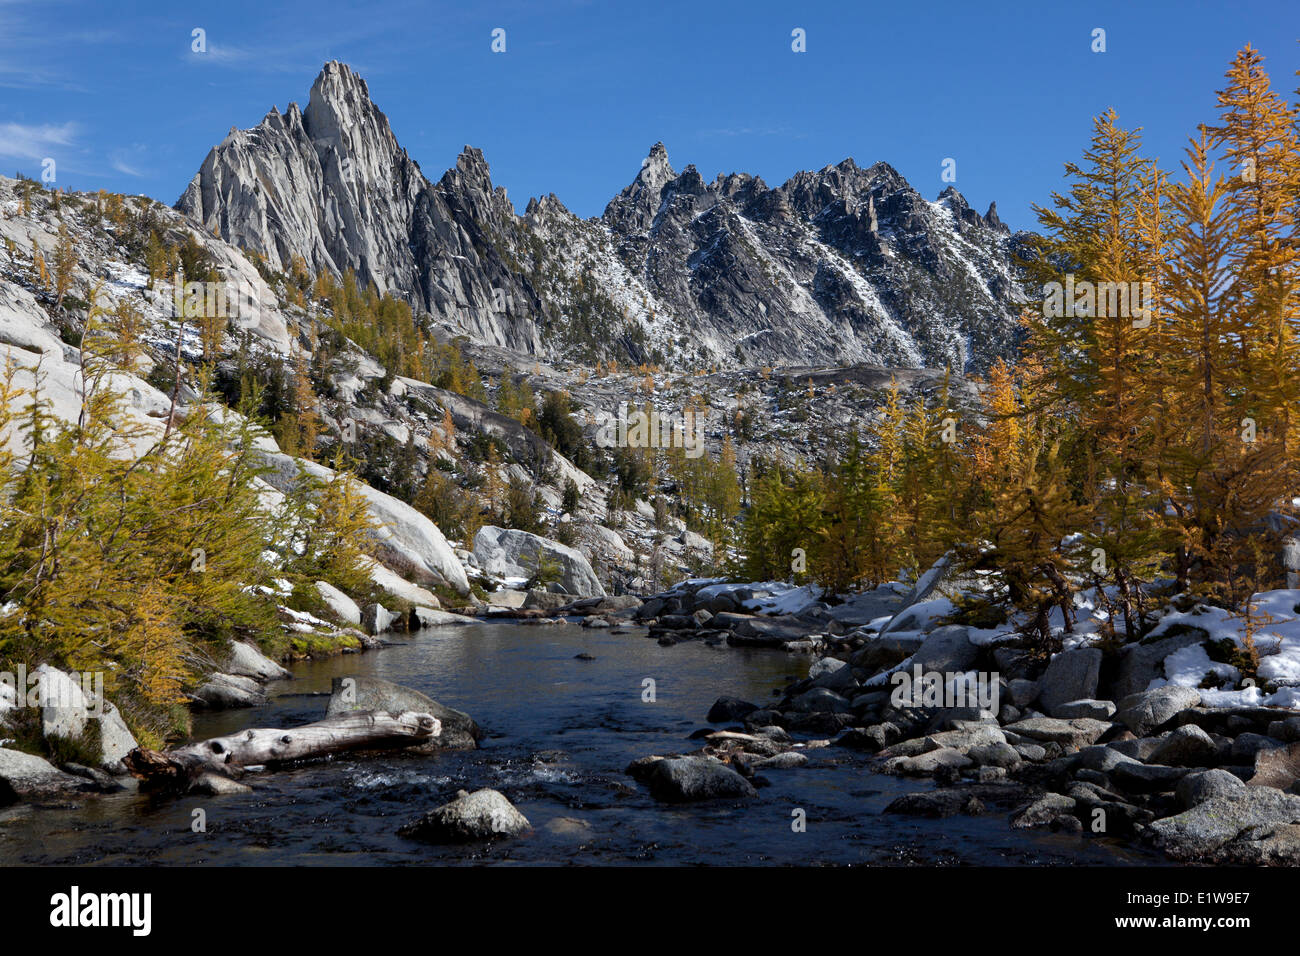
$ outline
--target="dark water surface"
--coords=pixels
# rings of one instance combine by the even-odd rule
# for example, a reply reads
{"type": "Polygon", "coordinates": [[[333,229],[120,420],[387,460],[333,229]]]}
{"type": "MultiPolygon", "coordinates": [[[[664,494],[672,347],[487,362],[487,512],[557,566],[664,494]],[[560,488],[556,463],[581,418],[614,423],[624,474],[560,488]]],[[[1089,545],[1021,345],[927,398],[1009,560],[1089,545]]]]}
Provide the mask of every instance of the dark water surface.
{"type": "Polygon", "coordinates": [[[871,773],[865,756],[834,747],[810,750],[807,766],[763,773],[769,783],[754,800],[675,806],[658,805],[623,770],[637,756],[694,751],[699,743],[687,740],[718,696],[731,695],[763,704],[777,688],[805,673],[810,658],[768,650],[710,647],[694,642],[663,648],[639,631],[619,634],[571,626],[486,625],[422,630],[399,647],[294,666],[295,679],[271,685],[272,702],[264,708],[197,716],[195,738],[217,736],[252,726],[288,727],[322,718],[334,676],[370,675],[407,685],[472,715],[489,734],[478,751],[432,755],[346,756],[246,777],[253,794],[161,800],[133,793],[102,796],[62,807],[17,807],[0,814],[0,864],[328,865],[451,863],[585,864],[1139,864],[1159,861],[1098,839],[1010,830],[1005,812],[935,821],[881,813],[898,794],[932,785],[871,773]],[[498,788],[530,819],[534,831],[519,838],[469,848],[431,846],[397,837],[397,827],[465,790],[498,788]],[[206,812],[207,833],[191,832],[192,810],[206,812]],[[791,832],[792,810],[806,811],[807,831],[791,832]],[[655,680],[656,702],[643,702],[644,679],[655,680]],[[595,656],[594,662],[574,659],[581,651],[595,656]]]}

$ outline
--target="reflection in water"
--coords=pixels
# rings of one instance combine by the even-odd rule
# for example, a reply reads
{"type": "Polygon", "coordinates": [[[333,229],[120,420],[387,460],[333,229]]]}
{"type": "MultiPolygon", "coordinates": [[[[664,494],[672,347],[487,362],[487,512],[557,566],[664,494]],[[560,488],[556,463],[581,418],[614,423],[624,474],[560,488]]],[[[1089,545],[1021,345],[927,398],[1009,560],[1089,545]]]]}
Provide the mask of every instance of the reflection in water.
{"type": "Polygon", "coordinates": [[[256,789],[247,795],[156,800],[136,794],[107,795],[55,808],[19,807],[0,812],[0,863],[71,864],[345,865],[436,862],[757,864],[1148,862],[1093,839],[1009,831],[1004,814],[929,821],[880,813],[899,793],[930,785],[869,773],[864,756],[837,748],[814,750],[804,768],[770,772],[757,800],[660,807],[623,770],[638,756],[696,750],[689,739],[718,695],[768,702],[775,689],[806,673],[808,658],[774,652],[686,643],[666,648],[636,632],[619,634],[567,625],[546,627],[494,624],[424,630],[393,649],[296,665],[295,679],[272,685],[273,701],[264,708],[197,716],[194,735],[206,738],[253,726],[293,726],[323,717],[333,676],[370,675],[402,683],[474,716],[489,735],[479,751],[433,755],[345,756],[246,778],[256,789]],[[396,837],[398,826],[466,789],[499,788],[534,824],[530,835],[481,847],[435,847],[396,837]],[[205,809],[207,833],[191,833],[191,811],[205,809]],[[791,810],[806,810],[807,832],[791,832],[791,810]],[[654,680],[655,702],[642,700],[646,678],[654,680]]]}

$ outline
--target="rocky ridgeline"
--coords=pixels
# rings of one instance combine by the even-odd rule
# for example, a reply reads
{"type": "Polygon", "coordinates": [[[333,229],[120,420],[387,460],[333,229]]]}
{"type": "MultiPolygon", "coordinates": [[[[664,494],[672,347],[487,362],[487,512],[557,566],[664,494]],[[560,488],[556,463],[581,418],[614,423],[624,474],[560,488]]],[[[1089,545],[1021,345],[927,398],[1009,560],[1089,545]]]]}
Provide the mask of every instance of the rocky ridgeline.
{"type": "Polygon", "coordinates": [[[516,214],[503,188],[493,185],[483,153],[467,146],[452,169],[433,184],[402,148],[364,81],[346,65],[331,61],[316,79],[306,108],[273,109],[254,129],[233,130],[210,152],[175,208],[283,271],[300,255],[311,270],[349,270],[430,314],[454,333],[542,358],[596,355],[689,368],[709,365],[874,364],[980,371],[1013,348],[1020,303],[1015,256],[1025,241],[1001,224],[994,205],[982,216],[952,187],[927,202],[887,162],[860,169],[852,159],[796,176],[775,189],[748,173],[721,175],[707,184],[693,165],[676,172],[662,143],[654,145],[633,182],[610,202],[602,218],[583,221],[552,195],[530,201],[523,217],[516,214]]]}
{"type": "Polygon", "coordinates": [[[901,629],[924,591],[901,598],[891,589],[859,597],[839,608],[812,601],[796,614],[761,615],[752,589],[695,583],[649,599],[636,613],[663,645],[693,639],[818,653],[806,677],[783,689],[772,704],[719,698],[706,719],[732,728],[696,732],[704,750],[685,756],[642,758],[627,770],[664,801],[752,797],[764,782],[757,772],[802,766],[811,752],[831,745],[869,753],[876,772],[934,779],[939,787],[899,797],[885,812],[936,817],[1003,812],[1016,829],[1044,827],[1088,837],[1122,838],[1163,853],[1173,860],[1230,864],[1300,864],[1300,714],[1281,706],[1206,706],[1198,689],[1164,683],[1166,658],[1205,639],[1204,633],[1182,633],[1128,646],[1112,661],[1097,647],[1077,646],[1042,662],[1014,639],[976,644],[966,626],[946,625],[917,630],[901,629]],[[911,686],[921,675],[935,675],[933,699],[911,686]],[[976,678],[955,698],[953,678],[965,673],[976,678]]]}

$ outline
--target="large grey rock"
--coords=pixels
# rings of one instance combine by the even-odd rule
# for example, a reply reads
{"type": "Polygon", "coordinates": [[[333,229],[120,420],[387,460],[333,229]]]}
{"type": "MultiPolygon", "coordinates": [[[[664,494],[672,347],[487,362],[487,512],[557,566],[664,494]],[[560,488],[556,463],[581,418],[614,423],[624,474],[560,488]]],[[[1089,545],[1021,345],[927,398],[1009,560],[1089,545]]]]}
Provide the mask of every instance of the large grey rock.
{"type": "Polygon", "coordinates": [[[977,765],[1000,767],[1010,771],[1018,769],[1022,762],[1022,756],[1015,748],[1004,742],[997,742],[969,747],[966,753],[977,765]]]}
{"type": "Polygon", "coordinates": [[[1119,701],[1116,717],[1138,736],[1145,736],[1173,719],[1179,712],[1200,705],[1200,695],[1195,689],[1170,685],[1133,694],[1119,701]]]}
{"type": "Polygon", "coordinates": [[[325,581],[317,581],[315,585],[321,598],[330,609],[344,622],[357,626],[361,626],[361,609],[356,603],[342,591],[325,581]]]}
{"type": "Polygon", "coordinates": [[[1270,786],[1294,792],[1300,779],[1300,742],[1285,746],[1262,748],[1255,753],[1254,774],[1248,782],[1253,786],[1270,786]]]}
{"type": "Polygon", "coordinates": [[[461,790],[454,800],[435,809],[399,829],[399,835],[439,844],[462,843],[513,836],[528,830],[531,824],[498,790],[482,789],[471,793],[461,790]]]}
{"type": "Polygon", "coordinates": [[[1166,658],[1175,652],[1189,646],[1203,642],[1209,636],[1205,632],[1197,630],[1147,642],[1127,645],[1122,649],[1116,675],[1110,686],[1110,698],[1117,701],[1137,693],[1147,690],[1152,680],[1166,677],[1163,664],[1166,658]]]}
{"type": "Polygon", "coordinates": [[[1094,698],[1096,694],[1102,656],[1100,648],[1082,647],[1055,654],[1039,681],[1039,704],[1049,716],[1058,717],[1081,716],[1076,714],[1057,713],[1057,708],[1069,702],[1094,698]]]}
{"type": "Polygon", "coordinates": [[[12,803],[19,799],[58,794],[81,790],[90,789],[85,780],[59,770],[41,757],[5,748],[0,748],[0,805],[12,803]]]}
{"type": "Polygon", "coordinates": [[[222,668],[223,672],[234,675],[252,678],[259,681],[266,681],[287,679],[293,676],[287,669],[268,658],[247,642],[231,641],[229,647],[229,655],[222,668]]]}
{"type": "Polygon", "coordinates": [[[634,762],[628,769],[628,773],[649,787],[651,794],[657,801],[674,803],[721,798],[745,798],[757,795],[755,789],[743,776],[721,762],[709,757],[699,756],[684,756],[667,758],[648,758],[634,762]]]}
{"type": "Polygon", "coordinates": [[[193,694],[194,702],[196,706],[214,710],[235,709],[258,707],[267,703],[267,699],[258,682],[251,678],[214,672],[193,694]]]}
{"type": "Polygon", "coordinates": [[[852,665],[872,674],[882,669],[896,665],[914,654],[926,640],[928,636],[917,633],[904,633],[887,635],[868,640],[866,644],[852,655],[850,660],[852,665]]]}
{"type": "Polygon", "coordinates": [[[1151,754],[1149,759],[1151,763],[1179,766],[1206,766],[1216,757],[1217,745],[1209,734],[1196,725],[1189,724],[1178,727],[1163,738],[1151,754]]]}
{"type": "Polygon", "coordinates": [[[126,771],[122,761],[125,756],[138,747],[138,743],[123,718],[119,709],[110,702],[105,701],[102,706],[103,714],[99,719],[101,767],[115,773],[120,773],[126,771]]]}
{"type": "Polygon", "coordinates": [[[890,803],[883,812],[887,814],[901,814],[937,818],[947,818],[960,813],[972,816],[980,815],[986,811],[988,803],[1009,799],[1015,795],[1016,788],[1001,783],[965,784],[933,790],[904,794],[890,803]]]}
{"type": "Polygon", "coordinates": [[[902,756],[886,758],[881,766],[884,773],[912,776],[930,775],[942,769],[962,770],[975,765],[975,760],[959,750],[947,747],[928,751],[912,756],[902,756]]]}
{"type": "Polygon", "coordinates": [[[527,592],[520,590],[503,588],[487,594],[487,602],[491,607],[512,608],[516,609],[522,608],[527,597],[527,592]]]}
{"type": "Polygon", "coordinates": [[[706,719],[710,722],[723,722],[743,720],[747,716],[758,710],[757,705],[735,698],[723,696],[717,699],[708,712],[706,719]]]}
{"type": "Polygon", "coordinates": [[[795,751],[785,751],[756,761],[751,765],[754,771],[765,770],[791,769],[808,764],[808,758],[806,754],[795,751]]]}
{"type": "Polygon", "coordinates": [[[42,665],[34,672],[39,675],[42,706],[42,733],[47,739],[58,737],[71,740],[84,739],[88,729],[93,723],[100,766],[115,773],[124,773],[121,759],[138,745],[117,707],[107,700],[94,700],[87,697],[81,685],[62,671],[47,665],[42,665]]]}
{"type": "Polygon", "coordinates": [[[895,742],[900,734],[898,728],[893,723],[885,722],[862,728],[856,728],[848,731],[835,741],[835,745],[872,753],[877,753],[895,742]]]}
{"type": "Polygon", "coordinates": [[[528,609],[554,610],[565,606],[573,601],[571,595],[538,589],[530,589],[525,592],[523,608],[528,609]]]}
{"type": "Polygon", "coordinates": [[[1136,765],[1142,762],[1124,753],[1112,745],[1094,745],[1081,748],[1078,754],[1078,766],[1085,769],[1103,773],[1110,773],[1118,766],[1122,764],[1136,765]]]}
{"type": "Polygon", "coordinates": [[[1270,721],[1267,730],[1268,736],[1273,737],[1285,742],[1300,742],[1300,716],[1294,716],[1277,721],[1270,721]]]}
{"type": "Polygon", "coordinates": [[[1252,764],[1258,761],[1259,755],[1270,750],[1285,748],[1282,742],[1268,736],[1249,732],[1244,732],[1237,735],[1231,746],[1230,755],[1234,762],[1246,764],[1252,764]]]}
{"type": "Polygon", "coordinates": [[[335,677],[325,716],[333,716],[354,711],[372,710],[398,713],[406,711],[431,714],[441,722],[442,730],[439,740],[427,746],[427,749],[474,749],[483,736],[483,731],[469,715],[441,704],[420,692],[380,678],[360,676],[356,677],[335,677]]]}
{"type": "Polygon", "coordinates": [[[828,615],[830,619],[849,627],[866,625],[872,621],[893,614],[901,606],[902,600],[899,595],[888,589],[882,588],[852,596],[839,605],[829,608],[828,615]]]}
{"type": "Polygon", "coordinates": [[[368,570],[371,582],[387,594],[402,602],[434,608],[441,608],[441,602],[435,594],[426,588],[415,584],[378,562],[370,560],[368,570]]]}
{"type": "Polygon", "coordinates": [[[852,668],[846,662],[833,658],[822,658],[810,668],[809,675],[814,687],[823,687],[844,694],[857,688],[858,683],[853,674],[852,668]]]}
{"type": "Polygon", "coordinates": [[[965,753],[977,747],[1006,744],[1006,736],[996,724],[988,723],[969,723],[957,729],[931,734],[924,738],[928,749],[949,748],[965,753]]]}
{"type": "Polygon", "coordinates": [[[412,609],[410,622],[412,629],[416,629],[450,625],[469,625],[482,623],[481,619],[429,607],[418,606],[412,609]]]}
{"type": "Polygon", "coordinates": [[[1056,743],[1069,748],[1081,748],[1093,743],[1112,726],[1109,723],[1088,718],[1077,718],[1066,720],[1047,717],[1030,717],[1006,726],[1005,730],[1021,737],[1026,737],[1035,741],[1056,743]]]}
{"type": "Polygon", "coordinates": [[[372,603],[365,606],[362,610],[362,626],[368,634],[377,635],[391,630],[401,619],[401,615],[388,610],[378,603],[372,603]]]}
{"type": "MultiPolygon", "coordinates": [[[[1011,704],[1018,708],[1024,708],[1033,703],[1039,696],[1039,682],[1021,678],[1015,678],[1007,682],[1007,690],[1011,704]]],[[[1065,717],[1070,715],[1059,715],[1065,717]]]]}
{"type": "Polygon", "coordinates": [[[1055,824],[1063,817],[1073,815],[1077,804],[1073,798],[1057,793],[1047,793],[1018,811],[1014,815],[1011,822],[1012,828],[1023,829],[1055,824]]]}
{"type": "Polygon", "coordinates": [[[912,656],[912,666],[920,664],[924,672],[940,672],[945,673],[964,672],[970,669],[978,655],[978,648],[968,640],[968,628],[958,625],[949,625],[938,628],[931,632],[912,656]]]}
{"type": "Polygon", "coordinates": [[[1147,831],[1153,844],[1175,860],[1217,862],[1225,857],[1231,845],[1240,840],[1247,843],[1264,836],[1276,826],[1300,824],[1300,797],[1287,794],[1270,787],[1251,787],[1247,786],[1210,797],[1180,814],[1153,822],[1147,831]]]}
{"type": "Polygon", "coordinates": [[[1246,786],[1237,776],[1225,770],[1216,768],[1188,774],[1178,782],[1175,791],[1179,804],[1188,810],[1214,797],[1221,796],[1246,786]]]}
{"type": "Polygon", "coordinates": [[[605,596],[605,592],[585,556],[574,549],[555,541],[528,532],[488,525],[479,529],[474,540],[474,553],[480,565],[486,572],[504,577],[529,578],[538,570],[540,560],[558,565],[559,582],[567,594],[577,596],[605,596]]]}
{"type": "Polygon", "coordinates": [[[799,713],[835,713],[846,714],[852,711],[851,703],[838,693],[823,687],[817,687],[809,690],[796,697],[792,703],[792,709],[799,713]]]}
{"type": "Polygon", "coordinates": [[[86,697],[81,684],[62,671],[47,664],[42,664],[33,672],[38,677],[42,716],[42,735],[47,738],[57,737],[72,740],[80,739],[87,725],[89,702],[86,697]]]}
{"type": "Polygon", "coordinates": [[[1173,791],[1178,783],[1191,771],[1187,768],[1135,762],[1118,764],[1110,773],[1113,780],[1127,792],[1141,793],[1173,791]]]}
{"type": "Polygon", "coordinates": [[[1150,761],[1157,748],[1161,745],[1164,737],[1155,736],[1151,737],[1132,738],[1112,741],[1109,746],[1121,753],[1142,762],[1150,761]]]}
{"type": "Polygon", "coordinates": [[[774,617],[762,617],[752,616],[738,622],[728,640],[730,644],[744,646],[762,646],[779,647],[791,641],[798,641],[820,629],[790,614],[774,617]]]}

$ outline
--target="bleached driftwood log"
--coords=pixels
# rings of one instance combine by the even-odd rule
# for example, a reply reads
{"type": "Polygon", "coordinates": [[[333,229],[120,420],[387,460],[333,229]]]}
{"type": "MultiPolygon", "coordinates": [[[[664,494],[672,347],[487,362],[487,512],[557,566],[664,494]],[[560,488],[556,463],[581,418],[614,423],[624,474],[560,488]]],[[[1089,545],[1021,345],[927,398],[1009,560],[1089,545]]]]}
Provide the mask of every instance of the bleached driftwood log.
{"type": "Polygon", "coordinates": [[[237,779],[247,767],[266,766],[362,749],[388,749],[424,743],[441,735],[441,721],[427,713],[404,712],[360,711],[332,717],[293,729],[251,729],[229,736],[214,738],[161,752],[138,748],[123,758],[128,770],[148,786],[186,790],[209,774],[237,779]]]}

